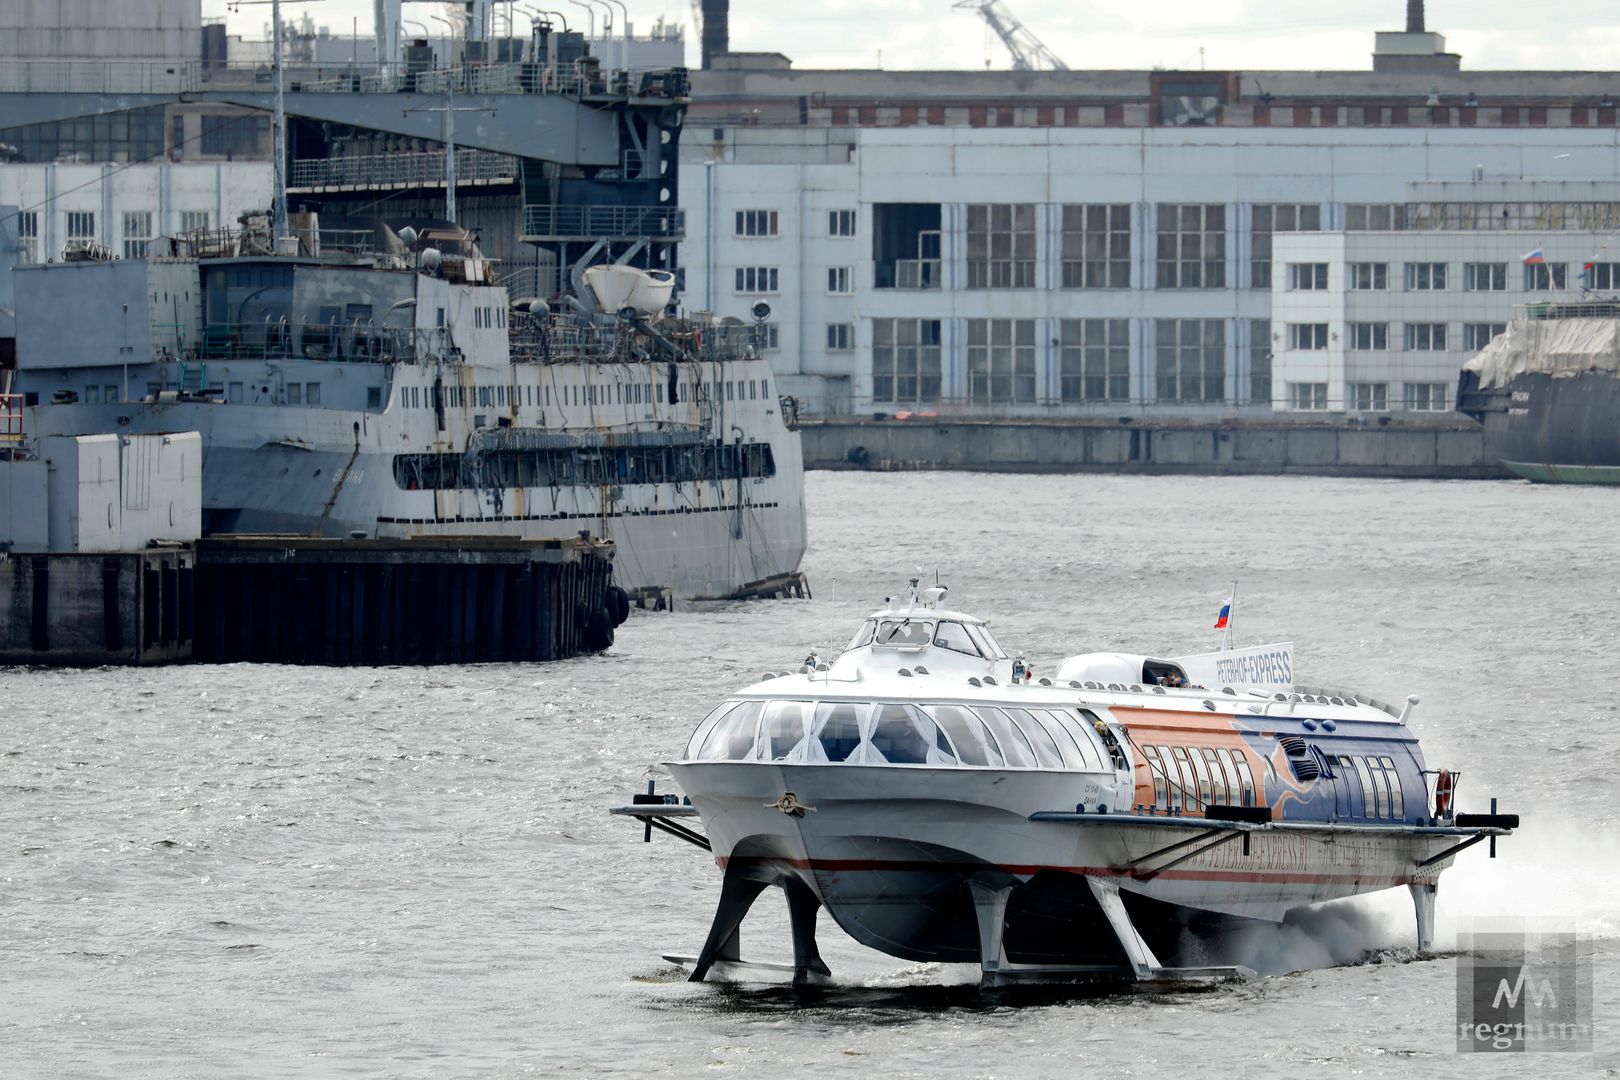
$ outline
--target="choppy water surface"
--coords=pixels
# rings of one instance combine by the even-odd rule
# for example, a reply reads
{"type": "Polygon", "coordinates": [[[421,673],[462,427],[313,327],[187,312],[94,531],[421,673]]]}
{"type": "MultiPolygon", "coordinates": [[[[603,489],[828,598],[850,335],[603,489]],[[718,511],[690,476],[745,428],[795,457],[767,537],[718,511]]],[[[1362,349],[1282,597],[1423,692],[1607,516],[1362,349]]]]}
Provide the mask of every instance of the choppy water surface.
{"type": "MultiPolygon", "coordinates": [[[[768,1075],[786,1070],[822,1075],[1482,1075],[1616,1074],[1620,881],[1613,778],[1620,767],[1620,563],[1614,556],[1620,493],[1524,485],[1316,480],[811,474],[809,572],[817,598],[633,616],[608,656],[552,665],[350,671],[243,666],[77,672],[0,671],[0,1067],[5,1076],[768,1075]],[[1236,576],[1240,641],[1296,640],[1302,681],[1423,699],[1414,719],[1431,762],[1461,767],[1464,809],[1496,793],[1528,823],[1492,863],[1476,848],[1441,880],[1441,938],[1469,917],[1546,912],[1577,918],[1597,939],[1597,1057],[1488,1060],[1451,1051],[1455,969],[1449,958],[1411,963],[1412,922],[1405,892],[1325,910],[1243,945],[1245,959],[1278,975],[1210,992],[1101,997],[1048,990],[980,995],[971,969],[909,965],[857,947],[823,920],[822,949],[839,982],[828,991],[684,984],[659,951],[697,951],[720,881],[704,853],[669,839],[642,846],[638,827],[604,813],[642,785],[646,764],[675,754],[699,717],[729,688],[844,642],[856,623],[918,567],[943,573],[956,604],[994,619],[999,638],[1048,670],[1067,653],[1116,648],[1172,653],[1213,648],[1212,613],[1236,576]]],[[[742,931],[745,956],[786,957],[786,915],[768,893],[742,931]]]]}

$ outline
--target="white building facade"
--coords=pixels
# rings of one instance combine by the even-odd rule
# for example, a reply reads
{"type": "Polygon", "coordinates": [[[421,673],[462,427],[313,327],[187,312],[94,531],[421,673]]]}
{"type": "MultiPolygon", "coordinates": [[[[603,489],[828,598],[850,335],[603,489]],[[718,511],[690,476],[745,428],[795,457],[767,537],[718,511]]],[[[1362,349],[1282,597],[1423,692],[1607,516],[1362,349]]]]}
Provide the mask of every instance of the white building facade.
{"type": "Polygon", "coordinates": [[[1481,217],[1488,222],[1507,207],[1520,225],[1540,216],[1549,226],[1539,229],[1332,232],[1280,237],[1272,319],[1274,405],[1277,410],[1345,412],[1441,412],[1453,409],[1459,368],[1494,338],[1524,305],[1620,293],[1619,201],[1602,203],[1491,203],[1481,217]],[[1612,222],[1602,230],[1578,228],[1582,222],[1612,222]]]}
{"type": "MultiPolygon", "coordinates": [[[[1592,178],[1585,202],[1620,201],[1620,134],[1612,127],[1507,128],[1187,127],[689,127],[683,151],[682,204],[687,211],[685,301],[688,307],[746,319],[753,304],[766,301],[780,382],[813,412],[960,414],[994,416],[1107,415],[1138,410],[1205,416],[1289,407],[1345,409],[1350,384],[1384,385],[1383,406],[1405,409],[1410,385],[1414,411],[1450,408],[1451,388],[1475,324],[1501,324],[1523,293],[1520,259],[1538,236],[1460,237],[1457,233],[1399,232],[1415,181],[1478,186],[1478,202],[1497,198],[1503,181],[1592,178]],[[1349,322],[1377,322],[1344,282],[1350,261],[1388,262],[1389,349],[1350,349],[1343,339],[1349,322]],[[1506,261],[1507,287],[1476,296],[1461,287],[1464,263],[1506,261]],[[1284,259],[1330,267],[1324,289],[1289,289],[1284,259]],[[1445,288],[1405,288],[1406,264],[1447,263],[1445,288]],[[1326,348],[1290,346],[1288,323],[1331,326],[1326,348]],[[1406,326],[1444,323],[1444,343],[1419,335],[1405,348],[1406,326]],[[1361,256],[1382,243],[1387,254],[1361,256]]],[[[1548,261],[1575,264],[1593,237],[1546,238],[1548,261]]]]}
{"type": "Polygon", "coordinates": [[[269,161],[245,161],[228,163],[72,164],[0,164],[0,203],[18,206],[15,228],[23,262],[42,262],[60,258],[63,248],[73,241],[99,243],[119,257],[143,257],[147,242],[159,236],[176,235],[198,229],[234,227],[240,214],[268,209],[272,184],[269,161]]]}

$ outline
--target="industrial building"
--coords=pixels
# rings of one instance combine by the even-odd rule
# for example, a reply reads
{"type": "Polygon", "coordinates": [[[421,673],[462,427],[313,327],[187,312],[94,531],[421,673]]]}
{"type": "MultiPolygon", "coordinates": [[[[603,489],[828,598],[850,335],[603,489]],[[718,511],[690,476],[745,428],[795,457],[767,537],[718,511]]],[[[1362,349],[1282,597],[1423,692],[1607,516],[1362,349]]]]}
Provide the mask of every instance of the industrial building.
{"type": "Polygon", "coordinates": [[[1449,409],[1456,372],[1481,324],[1500,325],[1526,297],[1518,257],[1543,241],[1566,262],[1602,245],[1612,226],[1601,208],[1617,204],[1616,73],[1467,71],[1411,3],[1406,30],[1378,34],[1368,71],[801,71],[779,54],[732,54],[704,28],[708,69],[693,74],[694,102],[683,147],[688,243],[682,253],[689,305],[743,318],[761,299],[768,304],[781,381],[814,413],[1051,417],[1136,413],[1199,416],[1350,409],[1363,400],[1393,412],[1449,409]],[[1375,358],[1343,360],[1348,318],[1311,309],[1309,326],[1330,326],[1326,349],[1291,347],[1286,330],[1317,297],[1291,291],[1283,259],[1330,263],[1329,290],[1348,274],[1347,253],[1382,244],[1392,265],[1466,261],[1457,228],[1428,212],[1433,186],[1483,220],[1512,200],[1512,236],[1480,241],[1477,259],[1506,263],[1516,289],[1463,296],[1391,282],[1404,307],[1386,316],[1397,334],[1375,358]],[[1578,188],[1587,235],[1562,214],[1563,200],[1502,193],[1507,182],[1559,182],[1578,188]],[[1452,325],[1443,347],[1399,329],[1439,301],[1428,321],[1452,325]]]}

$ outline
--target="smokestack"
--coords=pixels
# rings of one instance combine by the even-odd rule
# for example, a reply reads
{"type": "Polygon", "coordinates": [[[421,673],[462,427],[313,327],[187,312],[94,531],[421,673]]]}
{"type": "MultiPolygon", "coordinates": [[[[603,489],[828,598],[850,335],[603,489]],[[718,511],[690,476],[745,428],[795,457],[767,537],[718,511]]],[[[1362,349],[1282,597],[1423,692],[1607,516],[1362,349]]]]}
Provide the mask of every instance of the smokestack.
{"type": "Polygon", "coordinates": [[[729,0],[702,0],[701,61],[703,69],[711,69],[713,57],[729,51],[729,0]]]}
{"type": "Polygon", "coordinates": [[[1425,17],[1423,0],[1407,0],[1406,33],[1421,33],[1425,31],[1425,17]]]}

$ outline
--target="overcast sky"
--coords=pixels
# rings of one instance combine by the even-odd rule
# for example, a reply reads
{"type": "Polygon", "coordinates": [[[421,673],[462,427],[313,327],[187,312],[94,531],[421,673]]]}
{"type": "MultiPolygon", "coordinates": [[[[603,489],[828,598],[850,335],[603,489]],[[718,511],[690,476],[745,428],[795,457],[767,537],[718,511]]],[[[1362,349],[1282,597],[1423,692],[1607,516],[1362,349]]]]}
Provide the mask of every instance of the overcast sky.
{"type": "MultiPolygon", "coordinates": [[[[1005,6],[1071,68],[1199,68],[1244,69],[1368,69],[1374,31],[1404,29],[1405,0],[1345,0],[1332,4],[1274,0],[1160,0],[1156,3],[1103,3],[1098,0],[1004,0],[1005,6]]],[[[975,11],[953,9],[952,0],[822,0],[810,5],[777,0],[731,0],[731,41],[733,50],[785,52],[798,67],[973,68],[1010,66],[1007,51],[992,37],[975,11]]],[[[1462,53],[1464,69],[1613,70],[1620,68],[1620,10],[1606,4],[1515,0],[1429,0],[1427,27],[1445,35],[1449,50],[1462,53]]],[[[288,18],[305,13],[337,34],[349,34],[356,18],[362,34],[371,32],[371,0],[284,0],[288,18]]],[[[226,15],[232,31],[258,37],[268,24],[268,4],[227,12],[227,0],[202,0],[205,16],[226,15]]],[[[641,33],[659,17],[691,24],[689,3],[625,0],[633,27],[641,33]]],[[[545,0],[521,6],[563,8],[571,24],[584,22],[585,12],[572,0],[545,0]]],[[[406,2],[406,17],[431,25],[430,13],[458,5],[406,2]]],[[[688,30],[690,63],[696,64],[695,44],[688,30]]]]}

